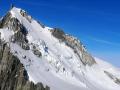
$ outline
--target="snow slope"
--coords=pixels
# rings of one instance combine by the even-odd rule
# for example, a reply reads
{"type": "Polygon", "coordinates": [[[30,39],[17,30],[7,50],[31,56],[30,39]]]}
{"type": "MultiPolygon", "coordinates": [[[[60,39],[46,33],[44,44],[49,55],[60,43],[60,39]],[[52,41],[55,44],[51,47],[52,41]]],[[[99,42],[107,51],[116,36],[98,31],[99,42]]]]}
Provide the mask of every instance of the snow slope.
{"type": "Polygon", "coordinates": [[[30,48],[30,50],[25,50],[20,47],[17,43],[12,43],[9,38],[17,32],[14,32],[9,28],[6,27],[0,30],[2,40],[4,40],[9,43],[10,49],[11,47],[11,52],[20,59],[21,63],[23,63],[24,66],[27,71],[29,76],[29,80],[35,83],[41,82],[45,85],[48,85],[51,89],[52,90],[120,90],[120,85],[115,83],[110,77],[103,72],[106,71],[107,71],[111,73],[115,76],[120,79],[120,70],[119,72],[116,68],[109,64],[97,58],[95,58],[97,64],[91,65],[93,66],[83,65],[83,64],[73,50],[64,43],[61,42],[51,34],[51,28],[45,26],[44,28],[35,20],[33,19],[29,16],[31,18],[31,22],[20,14],[21,9],[15,7],[9,12],[13,15],[11,16],[17,18],[20,22],[22,24],[25,26],[28,32],[27,37],[30,48]],[[32,51],[33,45],[42,53],[42,56],[41,57],[37,57],[32,51]]]}

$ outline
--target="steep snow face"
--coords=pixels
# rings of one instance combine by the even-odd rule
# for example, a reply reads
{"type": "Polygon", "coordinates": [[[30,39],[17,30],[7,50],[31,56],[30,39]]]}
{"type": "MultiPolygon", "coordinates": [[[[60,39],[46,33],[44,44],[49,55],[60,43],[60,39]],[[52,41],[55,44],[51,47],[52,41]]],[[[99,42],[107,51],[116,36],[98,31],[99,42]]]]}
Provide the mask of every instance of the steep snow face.
{"type": "Polygon", "coordinates": [[[28,73],[29,77],[29,80],[35,83],[41,82],[45,85],[46,85],[50,86],[51,90],[120,90],[120,84],[115,82],[117,81],[113,79],[117,79],[119,83],[120,76],[119,73],[113,66],[106,63],[96,58],[95,59],[87,53],[87,52],[83,46],[75,47],[75,49],[78,53],[76,54],[73,48],[69,47],[65,42],[61,42],[59,39],[55,38],[52,34],[52,28],[47,27],[41,24],[36,21],[23,10],[14,7],[10,12],[10,16],[7,20],[8,22],[4,21],[5,27],[3,27],[0,31],[1,35],[1,39],[7,42],[9,45],[13,54],[18,57],[23,64],[28,73]],[[79,47],[83,47],[81,49],[84,51],[85,55],[83,56],[81,51],[79,47]],[[104,72],[109,72],[110,76],[104,72]],[[93,61],[92,64],[89,60],[93,61]],[[112,79],[111,76],[115,76],[112,79]],[[88,63],[89,61],[90,65],[86,63],[88,63]],[[13,20],[11,19],[14,18],[13,20]],[[88,62],[83,62],[86,61],[88,62]]]}

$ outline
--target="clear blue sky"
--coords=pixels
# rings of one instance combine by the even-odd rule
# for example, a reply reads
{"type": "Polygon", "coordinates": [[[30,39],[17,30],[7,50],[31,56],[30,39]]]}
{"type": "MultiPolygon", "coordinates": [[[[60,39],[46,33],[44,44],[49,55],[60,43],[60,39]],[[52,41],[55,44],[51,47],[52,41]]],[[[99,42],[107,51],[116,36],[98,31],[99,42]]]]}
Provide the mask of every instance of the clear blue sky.
{"type": "Polygon", "coordinates": [[[86,46],[89,52],[93,54],[92,55],[99,57],[106,60],[116,66],[120,67],[120,1],[118,0],[0,0],[0,16],[3,16],[8,9],[9,9],[10,5],[13,2],[17,8],[18,7],[19,7],[24,9],[29,12],[29,14],[33,16],[36,19],[40,21],[48,26],[53,27],[58,27],[62,28],[65,32],[73,35],[79,38],[86,46]]]}

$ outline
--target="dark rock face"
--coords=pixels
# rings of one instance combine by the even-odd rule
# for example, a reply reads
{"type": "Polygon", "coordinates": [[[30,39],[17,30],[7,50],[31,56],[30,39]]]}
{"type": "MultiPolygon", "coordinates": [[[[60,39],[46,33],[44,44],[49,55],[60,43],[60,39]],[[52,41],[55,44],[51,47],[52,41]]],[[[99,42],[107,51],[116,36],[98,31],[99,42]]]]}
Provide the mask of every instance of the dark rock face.
{"type": "Polygon", "coordinates": [[[6,26],[8,27],[15,32],[18,31],[22,32],[22,34],[27,35],[27,33],[28,33],[26,28],[21,24],[17,18],[11,17],[9,19],[9,24],[6,26]]]}
{"type": "Polygon", "coordinates": [[[30,48],[28,44],[28,41],[26,37],[28,33],[27,29],[23,26],[17,18],[11,17],[11,13],[7,12],[9,13],[0,21],[0,27],[2,28],[7,27],[7,28],[12,30],[16,33],[11,37],[11,41],[15,43],[15,42],[21,46],[24,50],[29,50],[30,48]]]}
{"type": "Polygon", "coordinates": [[[42,83],[35,84],[29,81],[29,77],[26,70],[25,70],[23,65],[21,64],[19,59],[15,56],[11,54],[13,53],[10,53],[10,49],[6,43],[1,43],[0,46],[0,90],[49,90],[51,89],[47,86],[44,88],[42,83]]]}
{"type": "MultiPolygon", "coordinates": [[[[7,43],[4,41],[0,39],[0,90],[50,90],[50,88],[48,86],[44,87],[42,83],[34,84],[34,83],[29,81],[29,77],[26,70],[25,69],[22,63],[20,63],[20,60],[10,52],[9,43],[7,43]]],[[[16,43],[21,46],[24,50],[28,50],[30,49],[27,38],[26,37],[28,32],[27,31],[27,30],[20,22],[17,18],[11,17],[11,13],[9,12],[8,11],[7,15],[0,20],[0,28],[7,28],[14,31],[14,35],[13,36],[12,35],[10,39],[12,43],[16,43]]],[[[24,12],[22,11],[20,12],[30,23],[31,21],[31,17],[27,16],[28,15],[24,12]]],[[[0,36],[1,38],[1,34],[0,36]]],[[[38,55],[38,52],[37,53],[38,55]]]]}
{"type": "Polygon", "coordinates": [[[66,40],[65,39],[64,35],[65,35],[64,31],[58,28],[54,28],[54,30],[52,30],[52,35],[62,41],[66,40]]]}
{"type": "Polygon", "coordinates": [[[23,49],[27,50],[31,49],[30,48],[28,44],[28,41],[26,37],[27,33],[28,33],[25,27],[21,24],[20,23],[17,19],[14,18],[13,17],[11,22],[15,24],[9,26],[13,27],[12,28],[12,31],[13,29],[16,33],[11,37],[11,41],[15,43],[15,42],[20,45],[23,49]],[[14,28],[14,26],[15,26],[15,27],[14,28]]]}
{"type": "Polygon", "coordinates": [[[92,66],[92,65],[96,63],[96,62],[92,56],[86,51],[86,49],[80,41],[79,43],[79,40],[69,35],[66,35],[61,29],[57,28],[56,28],[51,31],[53,36],[55,37],[66,44],[68,46],[74,50],[74,51],[80,59],[83,64],[86,65],[92,66]]]}
{"type": "Polygon", "coordinates": [[[15,43],[15,42],[21,46],[24,50],[30,50],[29,43],[28,45],[28,40],[27,40],[25,35],[20,31],[19,31],[12,36],[14,37],[11,37],[11,41],[15,43]]]}
{"type": "Polygon", "coordinates": [[[41,57],[42,55],[40,51],[36,49],[36,51],[34,48],[33,52],[36,56],[41,57]]]}
{"type": "Polygon", "coordinates": [[[0,22],[0,28],[2,28],[6,26],[7,26],[11,16],[11,13],[8,12],[5,16],[6,17],[2,18],[2,20],[0,22]]]}
{"type": "Polygon", "coordinates": [[[105,74],[117,84],[119,84],[120,86],[120,78],[118,78],[109,72],[108,71],[104,71],[105,74]]]}
{"type": "Polygon", "coordinates": [[[35,45],[33,45],[32,48],[33,53],[38,57],[41,57],[42,55],[42,53],[37,49],[35,45]]]}

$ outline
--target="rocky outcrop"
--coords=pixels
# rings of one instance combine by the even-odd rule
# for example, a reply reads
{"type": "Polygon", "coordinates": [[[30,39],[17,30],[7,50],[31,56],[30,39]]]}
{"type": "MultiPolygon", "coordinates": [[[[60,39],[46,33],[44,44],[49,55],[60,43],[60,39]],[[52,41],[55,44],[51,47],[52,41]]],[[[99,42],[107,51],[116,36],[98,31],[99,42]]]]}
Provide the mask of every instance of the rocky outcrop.
{"type": "Polygon", "coordinates": [[[31,23],[32,21],[32,17],[27,14],[24,10],[20,10],[20,14],[24,17],[31,23]]]}
{"type": "Polygon", "coordinates": [[[50,90],[50,89],[47,85],[44,89],[44,87],[42,83],[34,84],[34,83],[29,81],[29,77],[26,70],[25,69],[23,65],[24,64],[21,64],[19,59],[10,52],[10,49],[7,43],[3,43],[3,40],[1,44],[0,42],[0,90],[50,90]]]}
{"type": "Polygon", "coordinates": [[[53,28],[55,29],[51,30],[53,36],[57,38],[62,41],[65,41],[65,35],[64,31],[59,28],[53,28]]]}
{"type": "Polygon", "coordinates": [[[40,50],[37,49],[35,45],[33,45],[32,48],[33,53],[38,57],[41,57],[42,56],[42,52],[41,54],[40,50]]]}
{"type": "Polygon", "coordinates": [[[26,35],[24,35],[21,31],[18,31],[11,37],[12,39],[11,38],[12,42],[16,43],[15,42],[21,46],[24,50],[29,50],[30,48],[28,42],[27,38],[26,40],[26,35]]]}
{"type": "Polygon", "coordinates": [[[96,62],[92,56],[88,53],[85,47],[79,40],[74,37],[70,35],[66,35],[62,30],[58,28],[55,28],[51,31],[53,36],[57,38],[61,41],[65,43],[65,44],[71,48],[72,48],[79,58],[84,65],[88,65],[91,66],[96,63],[96,62]]]}
{"type": "Polygon", "coordinates": [[[117,84],[119,84],[120,86],[120,78],[118,78],[114,75],[107,71],[104,71],[105,74],[117,84]]]}
{"type": "Polygon", "coordinates": [[[96,63],[94,59],[87,51],[84,45],[77,39],[69,35],[65,35],[65,41],[66,45],[67,45],[73,49],[76,54],[77,54],[81,61],[84,65],[89,65],[90,66],[96,63]]]}
{"type": "MultiPolygon", "coordinates": [[[[28,44],[28,41],[26,37],[27,33],[28,33],[25,27],[21,24],[20,23],[16,18],[12,18],[11,21],[11,25],[10,26],[11,30],[13,30],[15,32],[13,36],[11,37],[11,41],[15,43],[15,42],[20,45],[23,49],[27,50],[31,49],[30,48],[28,44]]],[[[9,26],[8,25],[8,27],[9,27],[9,26]]]]}
{"type": "MultiPolygon", "coordinates": [[[[9,43],[7,43],[4,41],[0,39],[0,90],[50,90],[50,88],[48,86],[44,87],[42,83],[40,83],[34,84],[34,83],[29,81],[29,77],[26,70],[25,69],[23,65],[17,57],[15,56],[10,52],[9,43]]],[[[27,33],[28,33],[26,29],[20,22],[17,18],[13,17],[12,16],[10,12],[8,12],[7,15],[0,20],[0,28],[8,28],[9,30],[13,30],[14,34],[13,35],[10,39],[12,43],[16,43],[21,46],[24,50],[28,50],[30,49],[27,38],[26,39],[27,33]]],[[[30,22],[31,22],[31,18],[26,16],[28,15],[25,12],[21,11],[20,13],[30,22]]],[[[39,56],[41,56],[41,53],[35,50],[34,49],[35,54],[39,56]]]]}
{"type": "Polygon", "coordinates": [[[0,27],[3,28],[7,28],[11,30],[13,30],[14,34],[11,38],[11,40],[14,44],[16,42],[18,44],[25,50],[29,50],[30,49],[27,38],[26,37],[28,33],[27,29],[23,26],[17,18],[13,17],[12,17],[10,12],[8,12],[8,14],[3,18],[2,19],[0,22],[0,27]]]}
{"type": "Polygon", "coordinates": [[[0,19],[0,28],[2,28],[7,26],[11,16],[11,13],[9,11],[4,17],[4,19],[3,17],[1,21],[0,19]]]}

